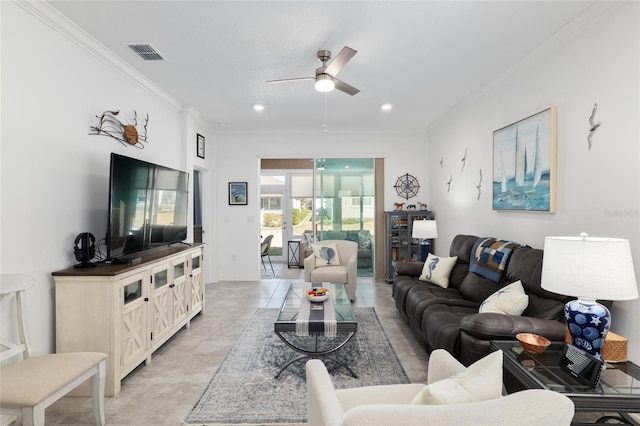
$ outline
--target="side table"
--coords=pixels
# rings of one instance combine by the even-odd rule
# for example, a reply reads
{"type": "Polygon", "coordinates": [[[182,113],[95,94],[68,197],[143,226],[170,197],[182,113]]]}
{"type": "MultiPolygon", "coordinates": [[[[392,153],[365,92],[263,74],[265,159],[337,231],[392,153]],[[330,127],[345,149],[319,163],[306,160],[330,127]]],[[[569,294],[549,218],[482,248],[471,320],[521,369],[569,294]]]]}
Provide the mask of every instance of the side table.
{"type": "Polygon", "coordinates": [[[579,382],[559,367],[565,342],[554,342],[542,353],[537,355],[525,351],[517,341],[491,341],[490,346],[491,351],[502,350],[504,355],[504,369],[513,375],[515,379],[528,389],[547,389],[563,393],[573,401],[576,411],[595,412],[616,412],[620,414],[620,419],[632,425],[639,426],[627,413],[640,413],[640,367],[631,362],[606,363],[598,384],[595,388],[591,388],[579,382]]]}
{"type": "Polygon", "coordinates": [[[300,268],[300,240],[288,240],[288,268],[297,267],[295,268],[300,268]]]}

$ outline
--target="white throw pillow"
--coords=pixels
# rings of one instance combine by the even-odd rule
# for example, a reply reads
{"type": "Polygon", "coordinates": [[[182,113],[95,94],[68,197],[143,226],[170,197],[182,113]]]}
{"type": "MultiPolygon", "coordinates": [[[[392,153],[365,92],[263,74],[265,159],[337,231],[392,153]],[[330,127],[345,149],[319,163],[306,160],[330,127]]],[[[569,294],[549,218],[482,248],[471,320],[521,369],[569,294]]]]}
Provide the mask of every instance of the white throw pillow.
{"type": "Polygon", "coordinates": [[[419,280],[435,284],[446,289],[449,284],[449,276],[458,258],[457,256],[448,258],[436,256],[430,253],[429,254],[424,265],[421,276],[420,274],[419,280]]]}
{"type": "Polygon", "coordinates": [[[488,312],[513,315],[521,315],[523,311],[527,308],[529,300],[528,296],[525,292],[520,280],[519,280],[500,289],[487,298],[480,306],[479,313],[486,313],[488,312]]]}
{"type": "Polygon", "coordinates": [[[331,266],[335,266],[340,265],[340,260],[338,254],[337,248],[335,243],[329,243],[321,245],[319,242],[313,245],[313,250],[315,258],[316,267],[331,266]]]}
{"type": "Polygon", "coordinates": [[[448,378],[437,381],[428,385],[412,400],[410,404],[427,405],[436,405],[457,404],[482,401],[495,399],[502,396],[503,360],[503,354],[501,350],[491,353],[473,364],[463,371],[448,378]]]}

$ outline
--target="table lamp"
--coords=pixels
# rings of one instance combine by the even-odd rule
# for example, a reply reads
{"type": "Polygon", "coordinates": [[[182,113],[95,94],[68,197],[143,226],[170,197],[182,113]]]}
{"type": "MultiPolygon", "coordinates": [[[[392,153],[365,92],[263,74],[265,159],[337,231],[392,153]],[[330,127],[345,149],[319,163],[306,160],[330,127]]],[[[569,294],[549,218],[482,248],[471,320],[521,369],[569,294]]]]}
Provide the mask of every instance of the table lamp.
{"type": "Polygon", "coordinates": [[[545,237],[541,284],[542,288],[555,293],[578,297],[565,305],[564,312],[573,345],[600,359],[603,345],[611,324],[610,310],[595,300],[629,300],[638,298],[638,291],[632,259],[629,241],[625,239],[603,238],[588,237],[585,232],[578,237],[545,237]]]}
{"type": "Polygon", "coordinates": [[[416,220],[412,222],[412,238],[421,239],[420,257],[420,261],[425,262],[429,252],[430,252],[430,244],[428,240],[429,238],[438,238],[436,222],[435,220],[416,220]]]}

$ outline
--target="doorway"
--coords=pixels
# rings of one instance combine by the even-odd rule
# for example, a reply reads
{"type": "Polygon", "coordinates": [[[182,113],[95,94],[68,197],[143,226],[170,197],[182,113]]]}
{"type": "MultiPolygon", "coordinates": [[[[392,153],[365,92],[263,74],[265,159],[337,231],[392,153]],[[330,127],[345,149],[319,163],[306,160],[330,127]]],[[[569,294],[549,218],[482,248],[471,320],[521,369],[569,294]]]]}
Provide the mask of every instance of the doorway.
{"type": "Polygon", "coordinates": [[[264,240],[268,235],[273,235],[269,252],[270,257],[274,261],[284,261],[283,248],[287,246],[283,241],[288,241],[290,232],[288,226],[289,221],[286,214],[287,192],[284,183],[280,184],[276,184],[281,178],[284,182],[284,176],[266,176],[261,177],[260,212],[261,234],[261,240],[264,240]],[[263,183],[269,182],[269,184],[263,183]]]}
{"type": "Polygon", "coordinates": [[[316,241],[330,239],[349,239],[359,244],[358,276],[373,277],[376,270],[376,229],[380,229],[376,221],[377,216],[383,217],[378,211],[382,198],[376,197],[382,171],[378,161],[371,158],[339,159],[323,159],[261,159],[261,238],[274,234],[271,253],[272,258],[282,262],[288,262],[288,241],[307,239],[302,236],[307,236],[316,241]]]}
{"type": "Polygon", "coordinates": [[[194,190],[194,195],[193,202],[194,206],[193,221],[193,243],[203,243],[203,235],[204,231],[202,221],[202,174],[200,170],[195,169],[193,174],[194,178],[193,186],[194,190]]]}

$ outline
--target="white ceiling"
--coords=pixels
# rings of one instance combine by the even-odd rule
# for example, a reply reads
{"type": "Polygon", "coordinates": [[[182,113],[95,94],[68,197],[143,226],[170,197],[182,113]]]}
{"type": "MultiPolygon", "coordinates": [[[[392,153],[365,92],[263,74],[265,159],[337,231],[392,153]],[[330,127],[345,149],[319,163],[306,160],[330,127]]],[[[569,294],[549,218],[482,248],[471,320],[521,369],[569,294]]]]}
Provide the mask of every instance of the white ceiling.
{"type": "Polygon", "coordinates": [[[198,111],[204,120],[227,131],[321,131],[326,115],[328,131],[421,131],[437,118],[488,86],[595,3],[591,1],[206,1],[93,1],[50,1],[51,5],[169,94],[198,111]],[[267,85],[269,79],[313,76],[320,63],[315,57],[319,49],[331,50],[334,56],[345,45],[359,51],[337,77],[362,91],[352,97],[336,90],[326,95],[314,90],[312,81],[267,85]],[[140,60],[123,42],[149,42],[168,60],[161,62],[140,60]],[[264,104],[266,109],[259,114],[252,109],[254,103],[264,104]],[[391,111],[381,112],[380,105],[387,102],[394,105],[391,111]]]}

